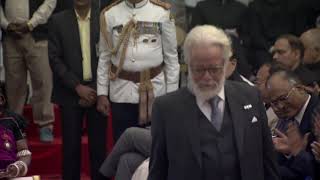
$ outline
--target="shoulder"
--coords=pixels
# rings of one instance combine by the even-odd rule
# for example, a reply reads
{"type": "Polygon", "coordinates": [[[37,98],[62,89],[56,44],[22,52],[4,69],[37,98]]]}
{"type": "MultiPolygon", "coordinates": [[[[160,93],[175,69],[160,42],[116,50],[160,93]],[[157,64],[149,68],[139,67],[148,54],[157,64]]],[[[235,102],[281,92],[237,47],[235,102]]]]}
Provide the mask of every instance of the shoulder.
{"type": "Polygon", "coordinates": [[[187,100],[193,97],[194,99],[194,97],[191,93],[187,88],[181,88],[177,90],[166,94],[162,96],[156,98],[155,103],[156,104],[161,106],[162,105],[166,107],[171,107],[176,105],[176,103],[181,104],[181,100],[187,100]]]}
{"type": "Polygon", "coordinates": [[[66,10],[56,13],[53,15],[52,14],[51,21],[64,21],[68,20],[65,18],[68,18],[72,13],[73,9],[69,9],[67,10],[66,10]]]}
{"type": "Polygon", "coordinates": [[[109,5],[103,8],[101,12],[101,15],[103,15],[119,11],[118,9],[121,4],[124,3],[124,0],[117,0],[115,1],[109,5]]]}
{"type": "Polygon", "coordinates": [[[201,1],[197,3],[196,7],[200,8],[204,8],[208,7],[215,6],[216,2],[214,1],[201,1]]]}
{"type": "Polygon", "coordinates": [[[243,82],[231,81],[226,81],[225,86],[226,90],[230,92],[229,94],[236,97],[240,99],[256,99],[260,97],[259,92],[257,88],[248,84],[243,82]]]}
{"type": "Polygon", "coordinates": [[[171,8],[171,4],[169,3],[158,0],[149,0],[150,2],[151,3],[162,8],[166,10],[170,10],[171,8]]]}

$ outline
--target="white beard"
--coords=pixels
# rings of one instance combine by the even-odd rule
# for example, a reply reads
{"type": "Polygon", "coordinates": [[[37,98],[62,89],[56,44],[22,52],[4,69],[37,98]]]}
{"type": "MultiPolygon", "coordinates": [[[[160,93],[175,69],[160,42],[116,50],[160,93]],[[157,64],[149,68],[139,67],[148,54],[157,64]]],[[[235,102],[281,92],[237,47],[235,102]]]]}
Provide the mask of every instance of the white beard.
{"type": "Polygon", "coordinates": [[[217,95],[224,85],[225,81],[225,75],[221,76],[221,79],[217,82],[212,82],[212,88],[201,89],[194,81],[192,77],[192,75],[191,71],[189,71],[188,78],[188,89],[198,98],[206,100],[210,100],[211,99],[217,95]]]}

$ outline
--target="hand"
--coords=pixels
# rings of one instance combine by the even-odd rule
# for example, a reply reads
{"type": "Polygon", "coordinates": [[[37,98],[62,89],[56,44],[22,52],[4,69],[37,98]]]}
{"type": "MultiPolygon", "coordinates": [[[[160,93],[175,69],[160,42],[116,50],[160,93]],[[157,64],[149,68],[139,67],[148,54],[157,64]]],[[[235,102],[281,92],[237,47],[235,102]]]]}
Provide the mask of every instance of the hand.
{"type": "Polygon", "coordinates": [[[277,152],[279,152],[283,154],[290,155],[291,153],[289,145],[289,142],[288,137],[277,129],[275,129],[274,132],[277,137],[272,138],[274,146],[277,152]]]}
{"type": "Polygon", "coordinates": [[[12,36],[12,37],[17,38],[21,38],[21,36],[19,32],[17,31],[18,29],[19,24],[15,23],[10,23],[7,27],[6,31],[8,31],[6,32],[12,36]]]}
{"type": "Polygon", "coordinates": [[[311,86],[307,86],[301,85],[301,88],[305,90],[306,92],[311,94],[315,94],[319,95],[320,89],[319,85],[316,83],[314,83],[313,86],[309,85],[311,86]]]}
{"type": "Polygon", "coordinates": [[[316,138],[317,141],[320,142],[320,112],[316,112],[313,116],[314,121],[313,122],[313,128],[314,134],[316,138]]]}
{"type": "Polygon", "coordinates": [[[9,165],[8,166],[6,170],[7,170],[7,177],[15,177],[19,176],[19,167],[17,165],[11,164],[9,165]]]}
{"type": "Polygon", "coordinates": [[[314,141],[311,145],[313,154],[314,154],[316,160],[320,162],[320,143],[315,141],[315,143],[314,141]]]}
{"type": "Polygon", "coordinates": [[[85,108],[90,107],[94,105],[96,101],[92,101],[92,102],[84,100],[85,99],[81,99],[80,98],[79,103],[80,106],[85,108]]]}
{"type": "Polygon", "coordinates": [[[308,138],[310,133],[306,133],[302,138],[302,136],[297,125],[293,123],[290,123],[288,126],[287,134],[288,138],[289,146],[291,153],[291,155],[295,156],[301,152],[302,151],[306,149],[308,142],[308,138]]]}
{"type": "Polygon", "coordinates": [[[107,97],[108,96],[100,95],[102,96],[98,96],[97,105],[97,110],[103,114],[103,115],[107,116],[110,110],[110,103],[107,97]]]}
{"type": "Polygon", "coordinates": [[[0,171],[0,179],[8,177],[8,175],[7,171],[0,171]]]}
{"type": "Polygon", "coordinates": [[[89,102],[93,102],[96,101],[96,91],[88,86],[87,86],[80,84],[76,86],[76,90],[77,94],[81,97],[80,98],[85,100],[89,102]]]}
{"type": "Polygon", "coordinates": [[[30,32],[29,26],[28,26],[27,22],[23,22],[25,23],[21,23],[17,25],[17,31],[20,35],[30,32]]]}

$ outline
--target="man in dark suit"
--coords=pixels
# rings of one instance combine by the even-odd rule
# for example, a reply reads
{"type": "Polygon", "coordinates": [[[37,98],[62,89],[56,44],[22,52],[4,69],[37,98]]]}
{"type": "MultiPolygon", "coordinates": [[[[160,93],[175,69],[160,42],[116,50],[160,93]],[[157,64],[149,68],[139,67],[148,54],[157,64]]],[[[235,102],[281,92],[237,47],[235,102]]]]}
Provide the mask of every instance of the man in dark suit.
{"type": "Polygon", "coordinates": [[[313,170],[314,166],[313,157],[311,151],[310,144],[313,139],[309,135],[312,129],[312,123],[311,121],[313,112],[319,103],[319,98],[314,95],[309,95],[305,90],[302,84],[293,72],[283,70],[274,72],[269,78],[267,82],[267,88],[270,100],[270,105],[279,119],[276,128],[273,140],[275,148],[278,153],[278,159],[280,174],[283,180],[299,180],[314,176],[313,170]],[[298,133],[293,133],[295,128],[290,128],[290,124],[296,127],[298,133]]]}
{"type": "Polygon", "coordinates": [[[197,179],[206,180],[212,179],[245,180],[255,180],[259,179],[278,180],[279,176],[277,170],[272,142],[264,107],[256,89],[245,84],[230,81],[224,82],[225,76],[225,66],[232,54],[230,42],[223,31],[213,26],[206,25],[194,28],[187,36],[184,46],[185,57],[189,67],[189,89],[184,88],[156,99],[153,106],[152,123],[152,145],[149,174],[148,180],[193,180],[197,179]]]}
{"type": "Polygon", "coordinates": [[[54,79],[54,87],[52,101],[60,105],[62,118],[63,146],[63,180],[80,180],[80,167],[81,163],[80,159],[81,140],[83,120],[85,115],[87,116],[87,126],[89,142],[90,162],[91,169],[90,169],[92,180],[102,179],[102,175],[99,174],[98,170],[105,157],[106,149],[106,117],[96,111],[95,105],[96,103],[96,72],[98,59],[96,47],[99,37],[98,13],[95,9],[91,8],[91,0],[74,0],[74,9],[64,11],[53,16],[50,23],[49,34],[49,57],[54,79]]]}
{"type": "Polygon", "coordinates": [[[308,69],[302,64],[302,60],[304,56],[304,46],[302,42],[301,42],[299,38],[291,34],[286,34],[279,37],[278,38],[271,49],[272,57],[273,55],[273,60],[279,63],[282,67],[291,71],[301,80],[303,84],[309,87],[313,88],[319,77],[317,77],[315,73],[314,73],[308,69]]]}

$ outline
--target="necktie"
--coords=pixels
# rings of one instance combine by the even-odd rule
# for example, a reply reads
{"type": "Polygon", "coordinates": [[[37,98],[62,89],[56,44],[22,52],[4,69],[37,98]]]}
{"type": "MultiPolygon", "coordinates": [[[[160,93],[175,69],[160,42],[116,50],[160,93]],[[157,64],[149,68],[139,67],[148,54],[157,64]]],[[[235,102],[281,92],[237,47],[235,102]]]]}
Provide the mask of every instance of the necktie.
{"type": "Polygon", "coordinates": [[[222,123],[222,113],[218,106],[219,102],[220,102],[220,98],[217,96],[216,96],[210,100],[211,110],[212,110],[211,113],[211,122],[214,127],[219,131],[220,131],[222,123]]]}
{"type": "Polygon", "coordinates": [[[277,129],[283,133],[287,133],[286,132],[288,128],[288,126],[290,122],[294,122],[294,119],[290,118],[288,119],[279,119],[277,124],[276,127],[277,129]]]}

